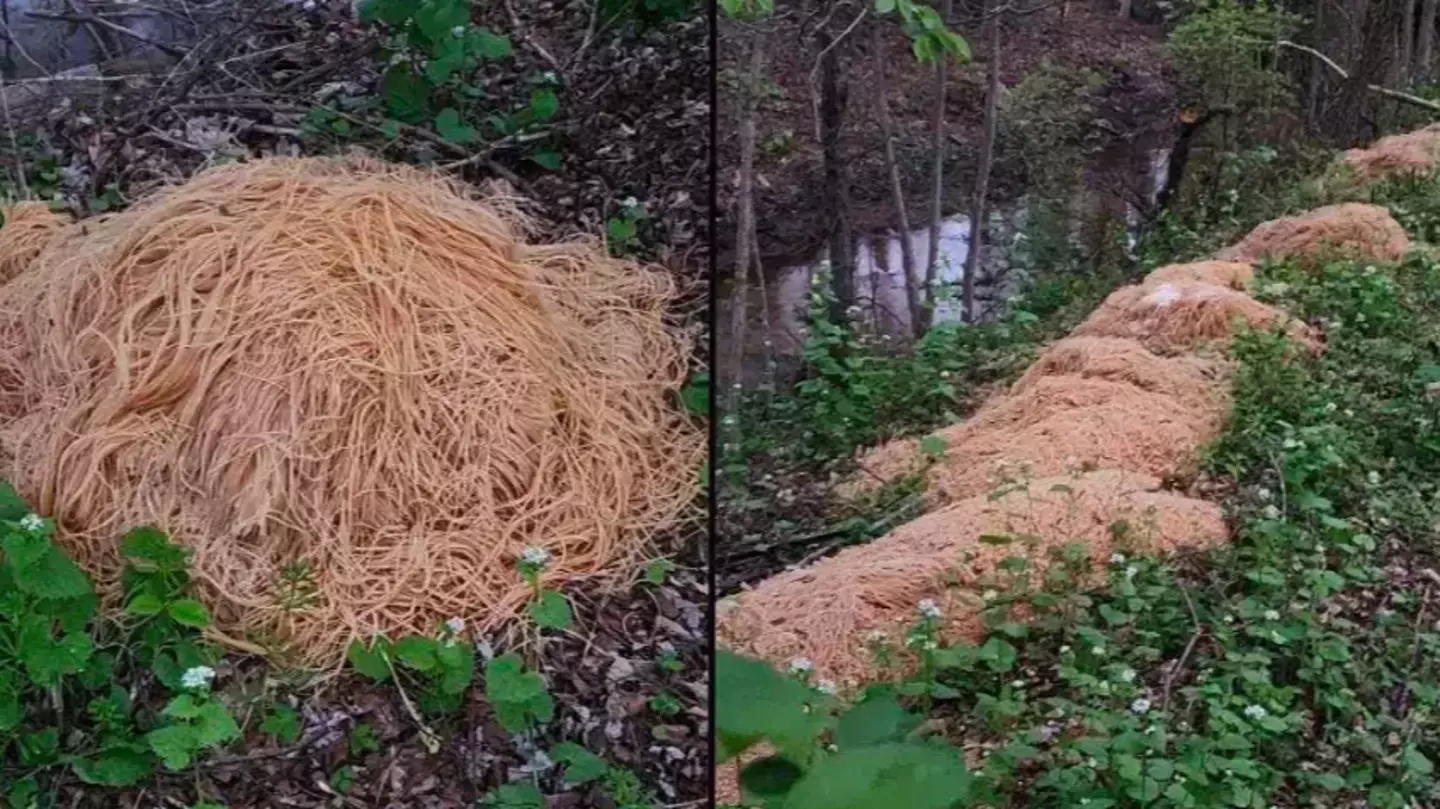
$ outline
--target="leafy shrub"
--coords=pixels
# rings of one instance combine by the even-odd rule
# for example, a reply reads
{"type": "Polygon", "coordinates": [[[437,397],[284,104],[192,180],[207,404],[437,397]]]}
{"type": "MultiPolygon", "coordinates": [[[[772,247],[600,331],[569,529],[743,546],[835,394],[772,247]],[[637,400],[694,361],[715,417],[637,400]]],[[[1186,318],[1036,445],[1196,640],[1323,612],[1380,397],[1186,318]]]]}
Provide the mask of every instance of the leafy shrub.
{"type": "Polygon", "coordinates": [[[11,805],[24,806],[66,766],[84,783],[129,787],[149,777],[161,764],[172,770],[183,769],[204,752],[221,747],[239,736],[239,728],[224,702],[209,692],[219,651],[200,639],[199,631],[210,624],[209,610],[191,595],[186,552],[152,527],[136,529],[122,539],[124,618],[117,623],[96,619],[97,598],[89,577],[53,542],[53,523],[34,515],[8,484],[0,485],[0,724],[0,756],[6,775],[0,782],[11,805]],[[126,689],[122,684],[144,673],[172,695],[158,711],[148,706],[152,688],[126,689]]]}

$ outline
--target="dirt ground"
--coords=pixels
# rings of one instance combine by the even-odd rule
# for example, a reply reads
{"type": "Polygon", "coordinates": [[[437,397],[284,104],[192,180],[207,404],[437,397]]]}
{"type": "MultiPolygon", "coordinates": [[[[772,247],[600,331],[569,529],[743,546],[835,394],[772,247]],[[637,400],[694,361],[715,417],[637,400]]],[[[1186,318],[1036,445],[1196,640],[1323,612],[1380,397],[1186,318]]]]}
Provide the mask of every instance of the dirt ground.
{"type": "MultiPolygon", "coordinates": [[[[554,766],[535,754],[561,740],[579,741],[613,765],[632,769],[665,806],[700,806],[708,794],[708,589],[700,564],[703,534],[687,527],[657,541],[658,550],[682,566],[663,584],[568,592],[576,611],[575,628],[527,652],[544,673],[559,710],[544,739],[511,738],[490,717],[477,679],[464,714],[438,726],[445,742],[438,755],[428,755],[394,688],[369,684],[352,674],[287,691],[288,674],[253,659],[230,659],[218,682],[235,695],[274,689],[297,696],[306,725],[300,742],[282,749],[254,730],[219,758],[122,795],[69,783],[58,798],[62,806],[187,806],[206,799],[231,807],[468,807],[489,790],[529,774],[549,797],[551,807],[609,807],[610,801],[589,788],[565,789],[554,766]],[[358,753],[346,749],[350,731],[363,722],[373,727],[380,749],[358,753]],[[332,777],[347,764],[354,780],[343,795],[332,786],[332,777]],[[663,693],[675,697],[679,707],[659,714],[648,700],[663,693]],[[654,661],[671,650],[684,666],[663,672],[654,661]]],[[[13,178],[23,168],[36,196],[58,194],[72,211],[89,215],[95,199],[110,193],[127,202],[159,183],[180,181],[209,164],[259,155],[330,153],[349,146],[309,136],[302,125],[311,106],[374,87],[376,38],[354,22],[348,1],[301,5],[269,0],[241,0],[180,62],[131,59],[101,66],[107,80],[46,83],[14,111],[19,155],[3,143],[0,165],[13,178]]],[[[477,4],[477,22],[509,35],[516,46],[512,60],[490,66],[484,91],[498,106],[525,103],[534,76],[554,72],[562,82],[561,112],[550,124],[550,138],[566,158],[559,172],[542,169],[521,150],[507,146],[453,169],[475,183],[503,178],[529,197],[545,237],[601,232],[624,198],[633,196],[649,213],[640,226],[641,255],[670,267],[691,288],[690,307],[676,318],[701,323],[708,238],[708,37],[705,16],[645,33],[604,25],[582,1],[506,2],[477,4]]],[[[363,144],[391,159],[458,163],[470,156],[421,133],[406,132],[392,142],[371,138],[363,144]]],[[[496,638],[497,654],[514,648],[496,638]]]]}

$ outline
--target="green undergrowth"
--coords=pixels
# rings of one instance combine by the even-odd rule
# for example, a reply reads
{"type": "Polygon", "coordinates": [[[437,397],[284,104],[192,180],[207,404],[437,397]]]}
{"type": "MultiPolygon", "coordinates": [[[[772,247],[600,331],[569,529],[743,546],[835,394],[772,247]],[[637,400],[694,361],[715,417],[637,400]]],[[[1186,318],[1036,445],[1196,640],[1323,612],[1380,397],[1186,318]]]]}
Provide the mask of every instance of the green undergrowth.
{"type": "MultiPolygon", "coordinates": [[[[1234,410],[1224,434],[1203,455],[1205,470],[1222,483],[1235,541],[1221,548],[1160,559],[1129,549],[1142,526],[1115,525],[1119,550],[1105,571],[1089,571],[1088,555],[1073,545],[1041,576],[1020,555],[1008,560],[981,596],[989,633],[976,644],[943,637],[938,605],[918,604],[914,626],[904,638],[871,638],[871,651],[882,662],[907,657],[920,663],[842,704],[801,659],[784,672],[722,652],[717,673],[719,756],[730,759],[764,739],[777,753],[749,762],[741,775],[751,805],[789,809],[908,807],[1405,807],[1431,805],[1440,798],[1440,573],[1440,262],[1419,251],[1397,267],[1340,260],[1306,268],[1290,264],[1261,268],[1255,294],[1325,329],[1325,354],[1310,357],[1277,333],[1245,333],[1235,342],[1234,410]]],[[[1387,183],[1372,191],[1418,236],[1440,227],[1435,180],[1387,183]]],[[[989,537],[995,543],[1023,542],[1024,537],[989,537]]]]}
{"type": "MultiPolygon", "coordinates": [[[[9,484],[0,484],[0,808],[39,809],[57,806],[64,790],[80,783],[96,790],[120,790],[151,784],[160,774],[181,774],[225,760],[242,761],[246,740],[288,748],[302,741],[305,672],[272,668],[257,689],[244,660],[203,639],[211,621],[210,610],[192,594],[188,551],[151,527],[132,530],[120,540],[122,608],[117,614],[102,613],[93,580],[54,542],[54,523],[34,514],[9,484]]],[[[548,767],[485,794],[480,806],[544,809],[549,790],[583,788],[621,809],[648,809],[656,798],[636,775],[555,732],[556,703],[534,661],[517,652],[498,653],[466,636],[464,621],[452,618],[431,634],[353,642],[347,656],[355,673],[396,690],[429,754],[439,753],[471,692],[484,699],[503,730],[530,747],[540,746],[548,767]]],[[[540,584],[549,553],[529,548],[516,563],[516,574],[530,585],[531,650],[542,649],[546,633],[568,630],[575,621],[567,597],[540,584]]],[[[331,792],[343,796],[353,785],[366,755],[382,748],[373,726],[361,721],[348,729],[347,755],[332,763],[327,778],[331,792]]],[[[284,589],[286,609],[304,609],[316,596],[303,574],[290,571],[284,589]]],[[[649,709],[666,717],[684,708],[668,690],[651,695],[649,709]]],[[[686,667],[674,652],[662,652],[655,664],[669,683],[686,667]]],[[[651,585],[663,584],[672,565],[660,558],[649,565],[644,579],[651,585]]]]}

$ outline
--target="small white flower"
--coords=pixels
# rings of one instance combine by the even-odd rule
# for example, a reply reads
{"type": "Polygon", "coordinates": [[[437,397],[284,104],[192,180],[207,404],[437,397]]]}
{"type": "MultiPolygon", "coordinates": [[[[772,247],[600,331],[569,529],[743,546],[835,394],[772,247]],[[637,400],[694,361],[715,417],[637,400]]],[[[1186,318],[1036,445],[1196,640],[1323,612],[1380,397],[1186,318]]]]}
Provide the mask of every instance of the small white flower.
{"type": "Polygon", "coordinates": [[[538,566],[543,566],[548,563],[551,557],[550,553],[547,549],[540,547],[528,547],[521,553],[521,561],[529,565],[538,566]]]}
{"type": "Polygon", "coordinates": [[[1142,715],[1149,711],[1152,705],[1150,700],[1143,698],[1138,698],[1130,704],[1130,710],[1137,715],[1142,715]]]}
{"type": "Polygon", "coordinates": [[[1131,579],[1138,574],[1138,568],[1135,566],[1129,566],[1125,571],[1125,576],[1127,580],[1131,579]]]}
{"type": "Polygon", "coordinates": [[[981,596],[983,601],[988,602],[992,601],[998,597],[998,592],[992,589],[990,590],[985,590],[981,596]]]}
{"type": "Polygon", "coordinates": [[[1295,449],[1304,448],[1304,443],[1295,439],[1286,437],[1282,444],[1284,449],[1295,449]]]}
{"type": "Polygon", "coordinates": [[[865,639],[868,644],[878,644],[886,642],[888,640],[888,636],[886,632],[882,630],[876,629],[877,630],[872,630],[867,634],[865,639]]]}
{"type": "Polygon", "coordinates": [[[1280,516],[1280,512],[1278,508],[1272,504],[1265,506],[1262,513],[1267,520],[1277,520],[1280,516]]]}
{"type": "Polygon", "coordinates": [[[793,674],[806,673],[813,671],[814,665],[810,659],[805,657],[797,657],[790,662],[790,671],[793,674]]]}
{"type": "Polygon", "coordinates": [[[1122,682],[1127,683],[1131,683],[1136,679],[1137,673],[1134,669],[1126,668],[1119,672],[1118,679],[1122,682]]]}
{"type": "Polygon", "coordinates": [[[1265,611],[1264,618],[1269,621],[1278,621],[1281,617],[1279,612],[1273,609],[1265,611]]]}
{"type": "Polygon", "coordinates": [[[1098,646],[1092,647],[1092,654],[1099,656],[1104,656],[1106,653],[1105,647],[1096,645],[1098,646]]]}
{"type": "Polygon", "coordinates": [[[463,618],[456,617],[447,620],[445,623],[446,628],[453,634],[459,634],[464,631],[466,624],[463,618]]]}
{"type": "Polygon", "coordinates": [[[31,532],[38,532],[44,529],[44,520],[37,514],[33,513],[29,513],[19,521],[20,527],[31,532]]]}
{"type": "Polygon", "coordinates": [[[1110,558],[1111,565],[1120,565],[1126,563],[1126,558],[1123,553],[1115,552],[1110,558]]]}
{"type": "Polygon", "coordinates": [[[457,25],[451,29],[451,33],[452,37],[459,38],[465,35],[465,26],[461,25],[457,25]]]}
{"type": "Polygon", "coordinates": [[[183,674],[181,683],[183,688],[190,689],[199,689],[208,688],[216,673],[213,668],[206,666],[197,666],[186,670],[183,674]]]}
{"type": "Polygon", "coordinates": [[[836,684],[830,680],[820,680],[815,686],[816,691],[826,695],[834,695],[837,690],[836,684]]]}
{"type": "Polygon", "coordinates": [[[629,196],[622,201],[622,207],[633,209],[639,207],[639,202],[635,196],[629,196]]]}
{"type": "Polygon", "coordinates": [[[942,370],[939,374],[940,378],[944,379],[948,379],[950,375],[950,372],[946,370],[942,370]]]}
{"type": "Polygon", "coordinates": [[[559,82],[558,75],[553,71],[546,71],[542,74],[542,78],[545,82],[553,84],[559,82]]]}
{"type": "Polygon", "coordinates": [[[1376,471],[1370,471],[1367,476],[1367,479],[1370,485],[1378,485],[1380,482],[1380,474],[1376,471]]]}
{"type": "Polygon", "coordinates": [[[942,613],[936,602],[932,599],[924,599],[917,605],[917,610],[922,617],[930,619],[937,619],[941,617],[942,613]]]}
{"type": "Polygon", "coordinates": [[[1011,687],[1015,689],[1023,689],[1026,685],[1025,681],[1021,680],[1016,680],[1011,682],[1011,687]]]}
{"type": "Polygon", "coordinates": [[[1245,708],[1243,712],[1246,717],[1255,720],[1263,719],[1268,713],[1265,708],[1257,704],[1252,704],[1245,708]]]}
{"type": "Polygon", "coordinates": [[[938,649],[938,643],[931,639],[926,639],[922,644],[922,651],[934,651],[938,649]]]}
{"type": "Polygon", "coordinates": [[[1269,501],[1273,496],[1270,490],[1266,488],[1260,488],[1257,492],[1257,496],[1264,501],[1269,501]]]}
{"type": "Polygon", "coordinates": [[[1068,645],[1062,645],[1059,650],[1059,653],[1063,655],[1068,653],[1071,651],[1071,647],[1068,645]]]}

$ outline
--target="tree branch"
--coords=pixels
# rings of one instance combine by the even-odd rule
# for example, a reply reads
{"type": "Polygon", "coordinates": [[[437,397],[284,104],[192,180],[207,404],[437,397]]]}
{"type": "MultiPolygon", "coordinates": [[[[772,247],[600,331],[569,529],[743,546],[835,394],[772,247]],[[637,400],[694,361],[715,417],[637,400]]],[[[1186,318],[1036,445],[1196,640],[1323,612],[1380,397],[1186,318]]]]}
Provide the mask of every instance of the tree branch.
{"type": "MultiPolygon", "coordinates": [[[[1386,88],[1379,85],[1369,84],[1366,89],[1381,95],[1435,112],[1440,114],[1440,104],[1411,94],[1386,88]]],[[[1351,77],[1348,72],[1337,63],[1316,49],[1286,40],[1282,40],[1276,43],[1280,47],[1287,48],[1305,53],[1321,61],[1343,80],[1347,80],[1351,77]]]]}

